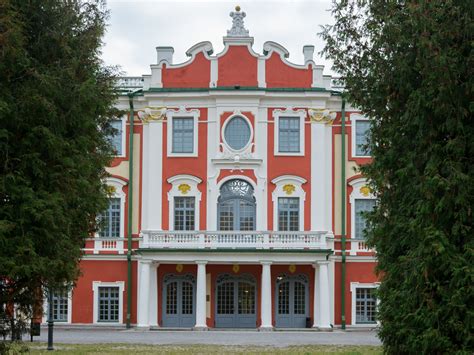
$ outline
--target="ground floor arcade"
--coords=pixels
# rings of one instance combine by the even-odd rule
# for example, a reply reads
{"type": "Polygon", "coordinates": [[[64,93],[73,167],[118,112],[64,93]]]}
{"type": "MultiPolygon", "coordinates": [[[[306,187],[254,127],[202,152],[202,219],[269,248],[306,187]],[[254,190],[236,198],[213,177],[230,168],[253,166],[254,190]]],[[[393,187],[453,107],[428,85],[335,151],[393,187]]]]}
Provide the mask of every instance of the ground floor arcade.
{"type": "Polygon", "coordinates": [[[305,254],[299,256],[288,254],[247,255],[233,256],[221,254],[203,255],[153,255],[145,254],[138,262],[138,282],[137,325],[144,328],[152,327],[179,327],[200,329],[215,328],[258,328],[262,330],[276,328],[299,328],[312,327],[320,329],[330,329],[333,322],[333,264],[327,260],[324,254],[305,254]]]}

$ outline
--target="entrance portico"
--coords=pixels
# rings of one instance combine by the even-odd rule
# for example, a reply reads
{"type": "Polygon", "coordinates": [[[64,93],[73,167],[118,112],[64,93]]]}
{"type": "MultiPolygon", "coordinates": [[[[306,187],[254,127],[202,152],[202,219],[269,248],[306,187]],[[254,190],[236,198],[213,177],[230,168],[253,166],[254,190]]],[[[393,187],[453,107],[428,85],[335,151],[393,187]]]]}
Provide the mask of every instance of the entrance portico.
{"type": "Polygon", "coordinates": [[[176,249],[160,250],[140,249],[138,259],[138,326],[143,328],[156,327],[185,327],[203,330],[209,327],[256,328],[263,330],[271,330],[275,327],[306,327],[308,318],[315,329],[331,329],[330,295],[331,287],[330,262],[326,260],[330,250],[278,250],[265,252],[254,250],[228,250],[204,251],[176,249]],[[180,280],[189,280],[185,288],[180,280]],[[169,291],[170,280],[174,282],[171,287],[177,287],[169,291]],[[292,280],[297,279],[305,281],[299,284],[292,280]],[[282,286],[281,280],[285,280],[289,283],[282,286]]]}

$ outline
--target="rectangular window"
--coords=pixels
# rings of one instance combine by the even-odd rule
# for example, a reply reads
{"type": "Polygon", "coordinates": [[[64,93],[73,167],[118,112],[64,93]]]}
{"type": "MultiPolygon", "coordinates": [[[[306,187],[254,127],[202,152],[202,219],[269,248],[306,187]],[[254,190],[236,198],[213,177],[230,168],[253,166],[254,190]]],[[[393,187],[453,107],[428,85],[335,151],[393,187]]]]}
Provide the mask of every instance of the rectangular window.
{"type": "Polygon", "coordinates": [[[49,316],[53,321],[58,322],[68,322],[68,295],[66,291],[59,292],[55,290],[52,295],[52,299],[50,312],[49,316]]]}
{"type": "Polygon", "coordinates": [[[194,120],[191,116],[191,118],[172,118],[172,153],[193,153],[194,139],[194,120]]]}
{"type": "Polygon", "coordinates": [[[195,197],[174,197],[174,230],[181,231],[190,231],[195,229],[195,197]]]}
{"type": "Polygon", "coordinates": [[[114,120],[112,121],[111,122],[111,126],[114,130],[115,131],[109,138],[110,141],[113,147],[115,154],[121,156],[123,152],[122,151],[122,134],[123,136],[122,127],[122,121],[120,120],[114,120]]]}
{"type": "Polygon", "coordinates": [[[365,212],[371,212],[374,208],[376,203],[376,199],[355,199],[354,204],[355,202],[355,236],[353,236],[357,239],[364,239],[364,232],[366,228],[366,221],[365,212]]]}
{"type": "Polygon", "coordinates": [[[376,305],[375,288],[356,288],[356,324],[372,324],[376,323],[376,305]]]}
{"type": "Polygon", "coordinates": [[[299,198],[278,198],[278,231],[299,231],[299,198]]]}
{"type": "Polygon", "coordinates": [[[356,135],[355,133],[356,145],[356,156],[370,156],[370,149],[364,146],[368,143],[368,137],[370,125],[370,122],[366,120],[355,120],[355,127],[356,135]]]}
{"type": "Polygon", "coordinates": [[[279,135],[278,140],[279,147],[278,151],[284,153],[296,153],[300,152],[300,117],[280,117],[279,120],[278,133],[279,135]]]}
{"type": "Polygon", "coordinates": [[[120,232],[121,210],[121,202],[120,198],[109,198],[109,205],[108,209],[103,212],[99,216],[99,237],[120,237],[120,232]]]}
{"type": "Polygon", "coordinates": [[[119,287],[98,287],[99,292],[98,299],[99,303],[98,322],[119,322],[119,287]]]}

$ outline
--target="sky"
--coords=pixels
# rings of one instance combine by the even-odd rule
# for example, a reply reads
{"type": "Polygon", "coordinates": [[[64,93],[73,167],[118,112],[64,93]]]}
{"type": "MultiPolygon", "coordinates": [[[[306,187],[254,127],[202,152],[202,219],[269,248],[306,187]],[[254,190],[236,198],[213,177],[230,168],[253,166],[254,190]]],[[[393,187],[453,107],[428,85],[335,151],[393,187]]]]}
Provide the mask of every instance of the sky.
{"type": "Polygon", "coordinates": [[[214,55],[220,53],[224,48],[222,38],[232,26],[232,20],[229,14],[238,4],[245,13],[245,25],[254,39],[253,51],[262,54],[264,41],[273,41],[283,45],[290,53],[289,60],[297,64],[304,64],[302,49],[304,45],[315,45],[315,63],[325,65],[324,74],[332,74],[330,61],[324,59],[318,54],[322,49],[324,44],[317,34],[322,31],[320,26],[333,23],[332,17],[329,11],[331,4],[331,0],[288,0],[270,1],[266,0],[240,1],[216,0],[212,1],[182,0],[169,1],[161,0],[107,0],[107,6],[110,11],[110,16],[102,50],[102,57],[107,65],[119,65],[123,75],[132,76],[139,76],[150,73],[150,64],[156,64],[156,46],[174,46],[173,64],[184,62],[189,58],[184,53],[197,42],[209,41],[213,44],[214,55]]]}

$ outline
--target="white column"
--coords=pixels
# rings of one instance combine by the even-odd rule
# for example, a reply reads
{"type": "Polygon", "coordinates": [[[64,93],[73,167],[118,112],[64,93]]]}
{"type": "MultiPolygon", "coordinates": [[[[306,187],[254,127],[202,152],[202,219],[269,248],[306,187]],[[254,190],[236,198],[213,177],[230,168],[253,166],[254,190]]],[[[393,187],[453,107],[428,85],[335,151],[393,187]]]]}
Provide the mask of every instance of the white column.
{"type": "Polygon", "coordinates": [[[196,322],[195,329],[207,330],[206,315],[206,267],[207,261],[197,261],[197,276],[196,299],[196,322]]]}
{"type": "Polygon", "coordinates": [[[137,308],[137,326],[145,328],[149,327],[149,318],[150,286],[150,276],[151,260],[145,260],[143,261],[139,261],[139,269],[140,271],[138,287],[139,287],[139,294],[137,308]]]}
{"type": "Polygon", "coordinates": [[[330,323],[330,301],[329,297],[330,293],[330,289],[328,273],[328,267],[329,261],[322,261],[318,262],[319,268],[319,285],[320,283],[319,291],[320,313],[320,321],[319,328],[323,330],[332,330],[330,323]]]}
{"type": "Polygon", "coordinates": [[[314,274],[314,280],[313,301],[313,328],[319,328],[319,327],[321,323],[320,316],[321,311],[319,299],[319,294],[321,286],[321,284],[319,280],[319,269],[318,264],[314,264],[313,267],[315,271],[314,274]]]}
{"type": "Polygon", "coordinates": [[[157,270],[160,265],[156,263],[151,264],[150,277],[150,300],[149,317],[149,321],[150,327],[159,327],[158,320],[158,307],[157,309],[158,295],[157,274],[157,270]]]}
{"type": "Polygon", "coordinates": [[[266,262],[261,262],[262,267],[261,290],[261,323],[260,330],[270,330],[273,328],[272,321],[272,307],[271,284],[271,262],[264,261],[266,262]]]}

